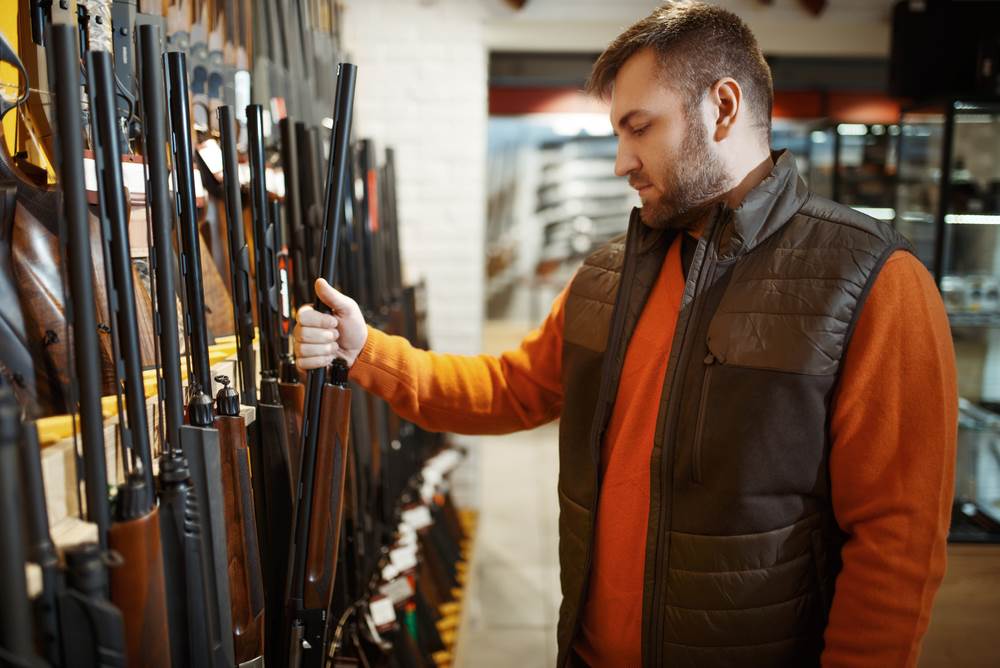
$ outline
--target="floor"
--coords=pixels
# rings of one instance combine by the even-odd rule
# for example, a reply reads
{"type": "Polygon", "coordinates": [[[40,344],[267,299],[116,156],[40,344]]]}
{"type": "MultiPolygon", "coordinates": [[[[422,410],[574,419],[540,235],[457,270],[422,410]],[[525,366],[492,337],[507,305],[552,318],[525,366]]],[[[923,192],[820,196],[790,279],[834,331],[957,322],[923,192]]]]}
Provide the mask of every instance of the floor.
{"type": "MultiPolygon", "coordinates": [[[[551,424],[532,431],[497,437],[480,437],[471,447],[476,448],[479,485],[478,501],[480,512],[462,626],[455,658],[457,668],[509,668],[552,668],[555,664],[555,628],[560,600],[557,543],[558,508],[556,490],[558,469],[557,424],[551,424]]],[[[485,334],[485,351],[494,354],[514,346],[528,330],[527,325],[504,321],[487,323],[485,334]]]]}

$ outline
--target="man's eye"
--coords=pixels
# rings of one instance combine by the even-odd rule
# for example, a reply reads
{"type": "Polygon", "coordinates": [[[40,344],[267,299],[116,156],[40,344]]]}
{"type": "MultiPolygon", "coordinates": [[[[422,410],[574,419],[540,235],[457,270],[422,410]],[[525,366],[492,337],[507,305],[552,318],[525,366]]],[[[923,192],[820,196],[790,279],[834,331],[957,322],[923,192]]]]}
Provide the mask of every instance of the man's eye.
{"type": "Polygon", "coordinates": [[[648,127],[648,125],[645,125],[638,128],[636,128],[632,130],[632,134],[635,136],[641,136],[644,134],[648,127]]]}

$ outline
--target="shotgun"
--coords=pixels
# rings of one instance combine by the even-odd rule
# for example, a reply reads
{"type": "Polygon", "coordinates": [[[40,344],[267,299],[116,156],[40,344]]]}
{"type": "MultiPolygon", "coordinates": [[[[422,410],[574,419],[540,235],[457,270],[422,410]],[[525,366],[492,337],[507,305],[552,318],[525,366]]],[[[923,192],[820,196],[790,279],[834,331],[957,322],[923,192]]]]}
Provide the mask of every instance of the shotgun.
{"type": "MultiPolygon", "coordinates": [[[[315,668],[325,665],[328,627],[327,614],[332,596],[335,565],[321,560],[329,557],[329,539],[315,533],[339,528],[339,518],[342,514],[342,489],[328,494],[321,488],[334,484],[342,485],[347,432],[346,425],[349,420],[349,391],[346,385],[346,364],[341,360],[335,363],[328,383],[326,369],[310,371],[306,385],[306,399],[303,419],[299,492],[296,508],[289,602],[291,622],[288,657],[290,665],[315,668]],[[327,513],[336,518],[333,526],[321,526],[323,518],[313,516],[327,513]],[[345,423],[344,429],[330,429],[330,424],[345,423]],[[327,429],[322,444],[319,435],[321,426],[327,429]],[[320,455],[320,447],[334,451],[320,455]],[[320,502],[333,504],[337,507],[320,506],[320,502]],[[321,415],[325,406],[327,415],[321,415]]],[[[343,223],[347,164],[350,150],[349,142],[357,67],[342,62],[338,75],[334,130],[332,134],[324,207],[324,234],[321,264],[323,277],[331,283],[335,280],[340,228],[343,223]]],[[[316,310],[329,313],[329,308],[316,299],[316,310]]]]}
{"type": "Polygon", "coordinates": [[[125,450],[130,456],[128,478],[119,488],[115,509],[115,520],[109,531],[109,546],[123,556],[128,566],[114,570],[111,575],[111,596],[125,618],[128,654],[133,665],[170,666],[170,659],[165,590],[158,513],[154,500],[151,454],[137,328],[135,297],[129,253],[126,206],[122,178],[113,88],[113,63],[109,52],[92,44],[86,58],[95,159],[99,186],[99,199],[107,282],[114,323],[112,332],[118,359],[116,367],[119,373],[119,433],[125,450]]]}
{"type": "Polygon", "coordinates": [[[212,401],[208,394],[212,389],[208,356],[207,329],[205,318],[193,175],[186,57],[183,52],[167,51],[165,62],[175,184],[177,188],[176,213],[181,225],[181,270],[184,284],[187,345],[193,360],[188,389],[188,424],[179,429],[182,449],[188,461],[202,519],[202,532],[206,554],[205,586],[209,593],[209,616],[217,622],[211,626],[215,633],[211,639],[216,656],[222,656],[220,665],[235,666],[228,572],[228,564],[219,434],[215,427],[212,401]]]}
{"type": "Polygon", "coordinates": [[[180,369],[181,362],[176,304],[171,203],[168,190],[168,168],[166,158],[165,94],[161,64],[161,34],[159,26],[147,24],[137,27],[141,70],[141,97],[144,153],[148,171],[147,196],[154,254],[151,259],[152,274],[155,278],[154,320],[157,328],[162,374],[158,379],[158,398],[163,416],[163,451],[159,463],[159,486],[161,533],[166,578],[171,654],[175,668],[182,666],[209,667],[213,665],[212,625],[204,584],[207,561],[201,534],[201,522],[188,462],[181,447],[184,403],[180,369]]]}
{"type": "Polygon", "coordinates": [[[62,192],[61,238],[69,288],[67,319],[72,326],[75,373],[70,394],[78,401],[88,519],[98,526],[98,543],[77,546],[66,551],[67,574],[63,573],[50,535],[37,431],[34,424],[26,421],[20,428],[21,478],[24,482],[27,513],[28,558],[40,567],[43,587],[35,603],[35,618],[46,659],[54,666],[125,666],[125,629],[121,612],[108,601],[109,588],[105,563],[111,521],[107,493],[108,486],[100,393],[103,383],[92,280],[90,221],[83,178],[83,145],[80,127],[79,51],[76,26],[65,23],[53,23],[49,32],[50,62],[58,103],[55,107],[57,164],[62,192]]]}
{"type": "MultiPolygon", "coordinates": [[[[273,313],[269,305],[260,299],[268,294],[266,270],[263,260],[267,256],[266,229],[260,230],[258,212],[266,210],[267,194],[263,180],[263,142],[262,107],[250,104],[247,108],[248,126],[248,141],[251,157],[251,192],[254,211],[255,288],[254,295],[260,320],[262,374],[259,401],[255,395],[244,392],[244,400],[257,406],[256,446],[250,451],[252,470],[262,473],[253,477],[259,535],[263,536],[265,549],[263,553],[267,630],[267,660],[270,665],[281,665],[284,661],[282,648],[286,641],[285,603],[288,569],[288,549],[291,539],[291,528],[288,521],[293,512],[293,469],[290,462],[290,442],[287,435],[288,414],[282,404],[274,369],[269,367],[268,340],[272,340],[270,329],[264,320],[273,313]]],[[[235,160],[231,170],[235,184],[235,160]]],[[[250,309],[248,288],[247,314],[250,309]]]]}

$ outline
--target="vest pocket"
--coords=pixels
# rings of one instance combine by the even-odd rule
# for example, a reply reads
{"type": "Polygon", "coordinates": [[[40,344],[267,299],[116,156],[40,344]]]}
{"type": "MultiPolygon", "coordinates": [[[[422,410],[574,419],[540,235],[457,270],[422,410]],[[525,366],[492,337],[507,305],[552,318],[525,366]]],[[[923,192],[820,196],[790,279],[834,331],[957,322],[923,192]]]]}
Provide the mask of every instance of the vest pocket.
{"type": "Polygon", "coordinates": [[[701,484],[702,480],[702,450],[703,432],[707,414],[708,394],[710,389],[712,376],[715,366],[716,358],[710,352],[704,360],[705,370],[701,391],[694,438],[692,448],[691,476],[694,483],[701,484]]]}

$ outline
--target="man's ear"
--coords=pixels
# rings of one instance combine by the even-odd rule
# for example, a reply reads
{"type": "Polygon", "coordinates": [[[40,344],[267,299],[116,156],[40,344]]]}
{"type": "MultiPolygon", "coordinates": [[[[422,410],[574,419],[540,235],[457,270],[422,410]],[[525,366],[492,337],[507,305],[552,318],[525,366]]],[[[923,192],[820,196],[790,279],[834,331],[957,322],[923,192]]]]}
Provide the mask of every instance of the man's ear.
{"type": "Polygon", "coordinates": [[[708,100],[712,108],[715,122],[713,137],[716,141],[721,141],[730,136],[738,119],[742,113],[742,89],[736,80],[727,77],[716,82],[709,91],[708,100]]]}

